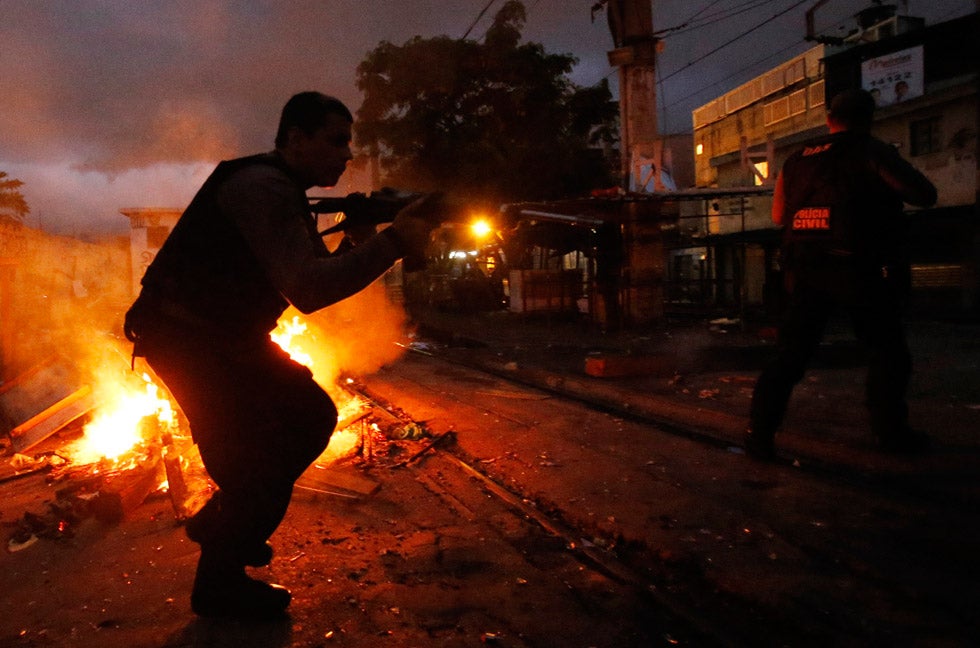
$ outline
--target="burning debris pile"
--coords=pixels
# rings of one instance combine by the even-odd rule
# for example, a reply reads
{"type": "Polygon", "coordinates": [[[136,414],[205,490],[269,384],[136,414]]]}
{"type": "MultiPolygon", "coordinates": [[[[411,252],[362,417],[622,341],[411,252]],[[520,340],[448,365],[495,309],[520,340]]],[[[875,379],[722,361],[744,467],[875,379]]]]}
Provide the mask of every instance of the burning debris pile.
{"type": "MultiPolygon", "coordinates": [[[[16,524],[8,545],[11,551],[25,548],[38,539],[70,537],[79,523],[90,516],[108,524],[117,522],[154,492],[169,493],[176,520],[182,520],[208,494],[209,482],[194,454],[194,446],[173,404],[149,375],[142,374],[143,390],[134,390],[128,386],[115,385],[110,396],[104,384],[94,391],[88,385],[59,400],[8,433],[8,443],[14,454],[10,464],[15,472],[4,479],[9,480],[43,472],[48,485],[55,488],[55,497],[44,514],[26,513],[16,524]],[[27,455],[33,448],[54,448],[27,455]],[[96,392],[103,396],[96,405],[96,392]]],[[[41,374],[35,370],[4,385],[0,397],[0,405],[15,398],[18,386],[25,391],[41,374]]]]}
{"type": "MultiPolygon", "coordinates": [[[[151,496],[169,497],[175,519],[179,524],[206,503],[215,487],[207,475],[179,408],[148,370],[135,379],[130,367],[106,374],[112,376],[94,387],[66,388],[63,383],[77,378],[64,359],[53,359],[0,386],[0,424],[6,434],[5,449],[12,472],[0,477],[0,483],[42,473],[55,494],[43,513],[27,512],[16,522],[4,522],[10,530],[8,551],[21,551],[40,539],[69,538],[85,519],[92,518],[104,523],[117,523],[151,496]]],[[[296,485],[300,489],[347,497],[360,497],[372,493],[378,485],[371,480],[331,475],[330,467],[344,460],[362,468],[397,459],[403,451],[398,440],[416,440],[428,434],[423,426],[382,410],[380,414],[352,391],[354,380],[341,380],[333,367],[316,358],[317,342],[299,316],[282,320],[271,337],[298,362],[309,366],[339,407],[339,422],[326,450],[296,485]]]]}

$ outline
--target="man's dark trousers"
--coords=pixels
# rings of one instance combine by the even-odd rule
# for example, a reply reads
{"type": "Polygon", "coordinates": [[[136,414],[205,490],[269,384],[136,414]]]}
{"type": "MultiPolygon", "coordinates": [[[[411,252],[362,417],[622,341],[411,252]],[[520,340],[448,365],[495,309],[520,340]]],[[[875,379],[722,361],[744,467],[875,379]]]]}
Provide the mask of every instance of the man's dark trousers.
{"type": "Polygon", "coordinates": [[[782,423],[793,388],[801,379],[821,340],[829,318],[837,310],[844,310],[850,315],[856,337],[867,352],[866,404],[869,412],[872,432],[881,440],[908,433],[907,388],[911,372],[911,359],[902,319],[908,284],[908,273],[897,269],[888,273],[879,268],[867,268],[858,273],[849,259],[829,260],[830,268],[817,265],[794,272],[792,289],[777,340],[777,357],[761,374],[754,391],[750,412],[750,429],[761,438],[771,438],[782,423]]]}
{"type": "Polygon", "coordinates": [[[146,360],[171,392],[187,418],[207,471],[220,489],[197,515],[202,549],[225,557],[229,562],[245,565],[248,557],[272,535],[286,513],[295,481],[326,447],[337,420],[337,410],[328,395],[314,382],[310,370],[294,361],[265,335],[247,343],[221,344],[189,335],[145,340],[146,360]]]}

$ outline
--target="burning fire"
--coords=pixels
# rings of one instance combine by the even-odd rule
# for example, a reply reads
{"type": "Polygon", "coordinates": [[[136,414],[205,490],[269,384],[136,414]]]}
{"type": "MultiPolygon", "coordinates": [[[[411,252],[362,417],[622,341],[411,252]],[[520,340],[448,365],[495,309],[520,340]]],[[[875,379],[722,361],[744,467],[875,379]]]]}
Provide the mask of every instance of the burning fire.
{"type": "MultiPolygon", "coordinates": [[[[329,389],[338,407],[338,425],[331,437],[327,448],[316,463],[328,463],[332,460],[349,454],[360,442],[360,435],[357,431],[346,429],[350,423],[360,418],[364,413],[364,404],[360,399],[353,397],[347,392],[342,392],[346,400],[341,399],[341,390],[335,388],[329,389]]],[[[321,384],[325,384],[322,376],[318,375],[323,368],[322,366],[316,367],[312,356],[306,351],[301,343],[304,337],[308,336],[307,342],[316,343],[306,324],[299,316],[294,316],[290,319],[281,319],[277,324],[277,328],[270,333],[271,339],[279,345],[295,361],[309,368],[314,372],[314,376],[321,384]]]]}
{"type": "Polygon", "coordinates": [[[299,316],[295,316],[290,320],[281,320],[277,323],[277,327],[270,334],[271,339],[287,352],[293,360],[307,367],[313,367],[313,358],[301,347],[295,343],[295,338],[306,333],[308,329],[307,324],[301,320],[299,316]]]}
{"type": "MultiPolygon", "coordinates": [[[[142,423],[149,416],[156,421],[155,433],[166,432],[176,433],[177,423],[173,405],[148,375],[144,373],[142,377],[145,384],[142,391],[116,386],[117,382],[112,380],[113,395],[105,400],[113,404],[102,409],[84,428],[84,435],[70,447],[69,452],[74,462],[81,464],[94,463],[104,460],[119,461],[121,457],[142,443],[160,439],[146,439],[142,423]]],[[[312,350],[316,343],[305,322],[298,316],[279,320],[276,330],[270,333],[270,338],[286,351],[293,360],[313,369],[314,361],[307,348],[312,350]]],[[[340,404],[341,421],[357,417],[357,413],[364,405],[355,398],[349,398],[340,404]]],[[[323,362],[320,370],[324,369],[330,362],[323,362]]]]}
{"type": "Polygon", "coordinates": [[[162,429],[169,429],[176,425],[173,407],[168,399],[161,397],[159,388],[145,372],[142,377],[145,383],[143,392],[135,391],[123,391],[117,395],[115,404],[101,412],[84,427],[84,436],[72,446],[71,454],[75,463],[94,463],[103,459],[116,460],[146,439],[141,435],[140,423],[145,417],[154,416],[162,429]]]}

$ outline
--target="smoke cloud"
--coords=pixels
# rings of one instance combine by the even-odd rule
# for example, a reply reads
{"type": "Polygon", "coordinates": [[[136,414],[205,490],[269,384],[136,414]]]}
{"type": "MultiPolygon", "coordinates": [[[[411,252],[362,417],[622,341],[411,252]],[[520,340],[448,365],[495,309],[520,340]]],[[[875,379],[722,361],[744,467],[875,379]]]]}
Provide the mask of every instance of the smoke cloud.
{"type": "MultiPolygon", "coordinates": [[[[121,232],[125,226],[117,211],[126,206],[184,207],[196,189],[197,180],[222,159],[271,149],[280,107],[294,92],[315,89],[336,95],[355,110],[362,100],[354,83],[357,64],[383,40],[401,44],[416,35],[461,37],[486,4],[483,0],[390,2],[386,0],[297,0],[275,3],[264,0],[176,0],[169,2],[107,2],[100,0],[8,0],[3,3],[0,34],[0,169],[25,182],[23,192],[32,210],[27,223],[57,233],[78,234],[96,230],[121,232]]],[[[659,118],[664,133],[689,130],[691,110],[779,61],[804,50],[802,6],[682,74],[661,85],[659,118]]],[[[608,77],[615,89],[617,78],[606,57],[613,44],[603,11],[591,16],[592,1],[524,0],[529,14],[523,38],[543,44],[547,52],[574,54],[579,60],[571,80],[586,87],[608,77]]],[[[771,8],[745,12],[675,37],[668,31],[659,61],[662,78],[771,17],[771,8]]],[[[932,22],[975,10],[973,0],[950,0],[940,3],[911,0],[908,11],[932,22]]],[[[654,30],[668,30],[688,20],[694,12],[686,3],[654,3],[654,30]]],[[[865,0],[830,3],[821,17],[823,24],[867,6],[865,0]]],[[[469,38],[481,39],[499,3],[471,30],[469,38]]]]}

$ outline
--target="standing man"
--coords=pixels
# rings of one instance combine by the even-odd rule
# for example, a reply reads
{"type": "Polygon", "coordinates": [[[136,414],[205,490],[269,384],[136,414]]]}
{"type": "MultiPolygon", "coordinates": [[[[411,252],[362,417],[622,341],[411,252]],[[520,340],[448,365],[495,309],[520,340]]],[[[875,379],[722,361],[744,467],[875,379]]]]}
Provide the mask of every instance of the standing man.
{"type": "Polygon", "coordinates": [[[309,188],[334,186],[350,161],[352,114],[339,100],[313,91],[294,95],[283,108],[273,152],[220,163],[198,192],[145,274],[140,295],[126,315],[125,334],[173,394],[188,419],[205,466],[219,490],[187,524],[187,535],[202,547],[190,601],[194,613],[206,617],[268,618],[282,614],[291,600],[288,589],[250,578],[244,568],[269,564],[273,551],[267,541],[285,515],[295,481],[325,448],[337,420],[337,410],[328,395],[313,381],[311,371],[291,360],[268,336],[288,304],[308,314],[363,290],[402,256],[423,251],[433,225],[420,214],[429,207],[421,201],[404,208],[383,232],[347,230],[350,243],[331,255],[318,234],[306,193],[309,188]]]}
{"type": "Polygon", "coordinates": [[[930,437],[909,427],[906,394],[912,364],[902,319],[911,281],[907,219],[903,213],[903,203],[925,207],[936,203],[936,188],[891,146],[870,136],[875,102],[870,92],[850,89],[834,97],[828,111],[829,135],[788,157],[778,177],[773,198],[772,220],[783,227],[783,263],[789,302],[777,339],[777,358],[760,374],[751,402],[749,430],[745,440],[746,453],[758,459],[774,459],[774,435],[781,424],[794,386],[801,380],[832,312],[839,306],[849,312],[856,336],[869,353],[865,396],[872,431],[884,451],[909,453],[927,449],[930,437]]]}

